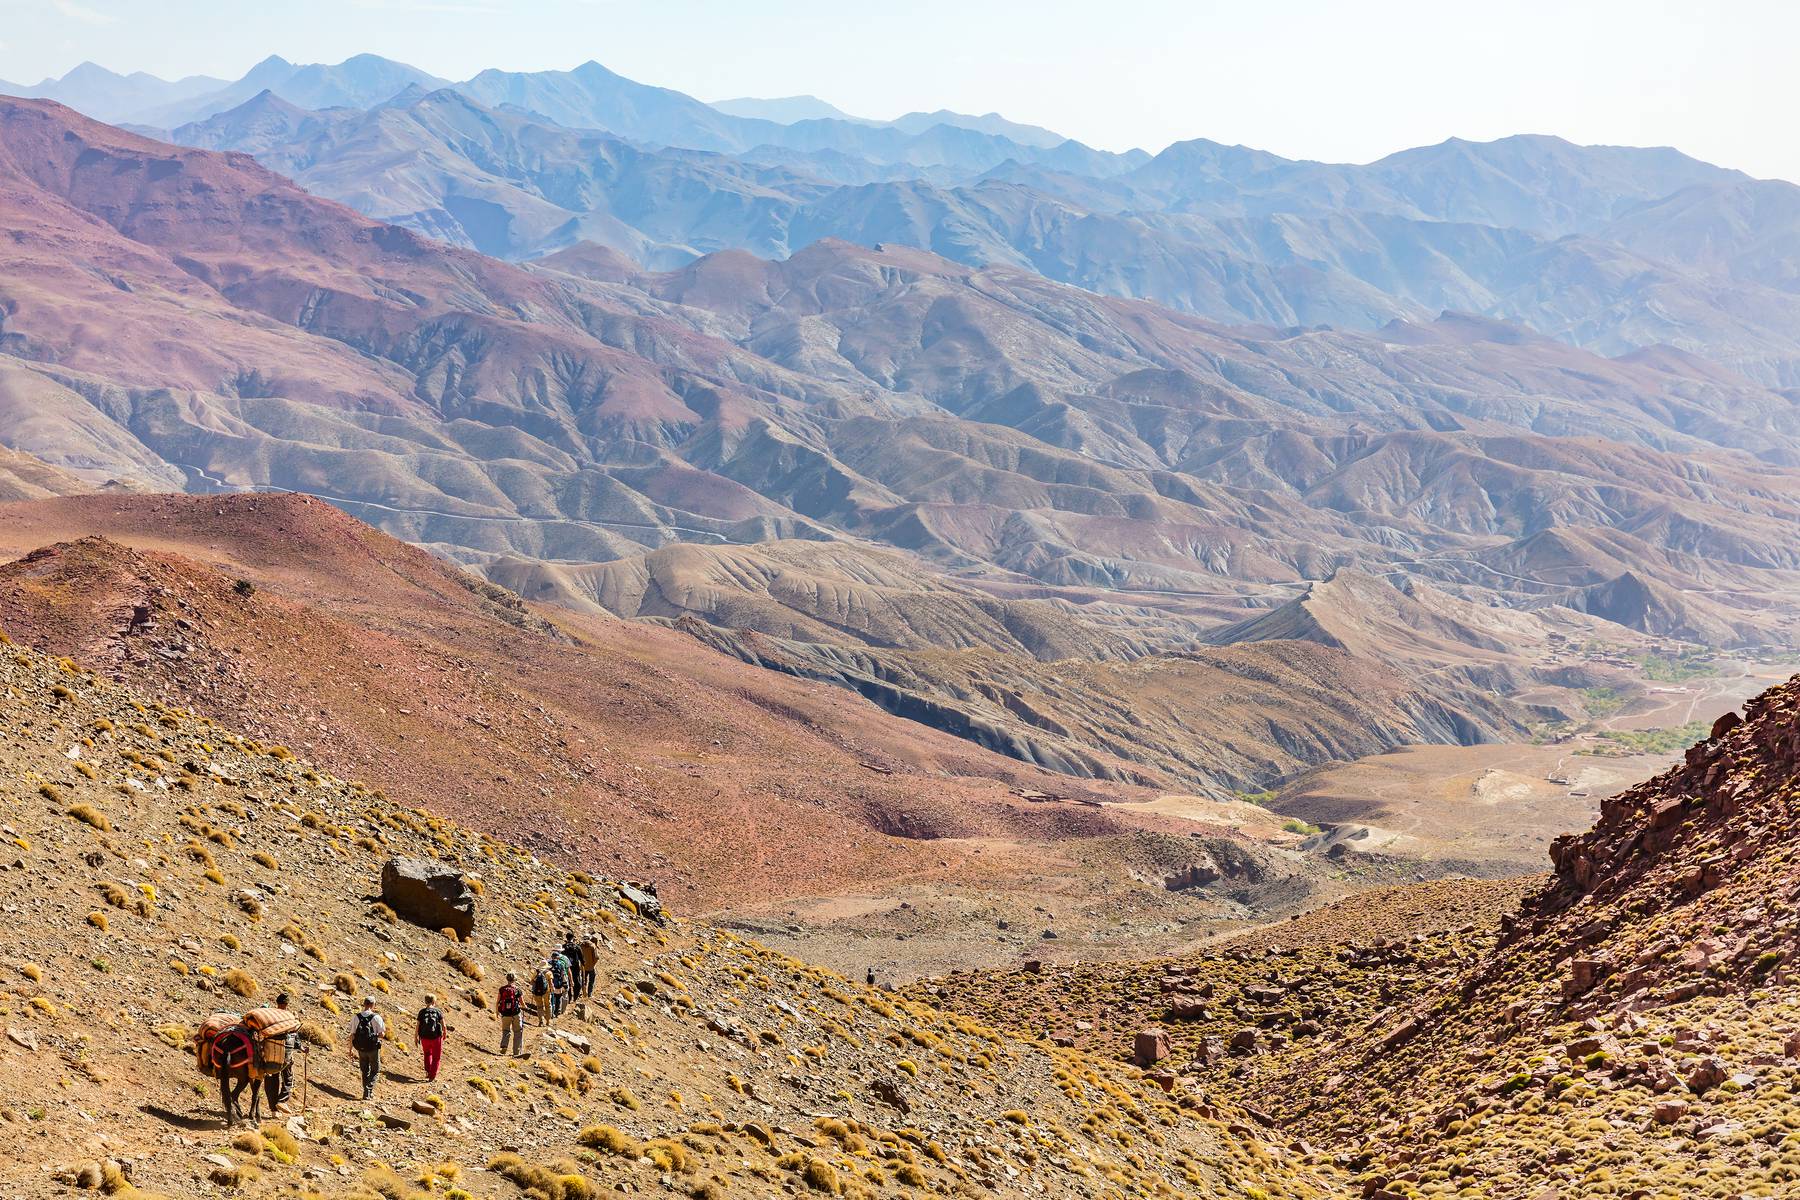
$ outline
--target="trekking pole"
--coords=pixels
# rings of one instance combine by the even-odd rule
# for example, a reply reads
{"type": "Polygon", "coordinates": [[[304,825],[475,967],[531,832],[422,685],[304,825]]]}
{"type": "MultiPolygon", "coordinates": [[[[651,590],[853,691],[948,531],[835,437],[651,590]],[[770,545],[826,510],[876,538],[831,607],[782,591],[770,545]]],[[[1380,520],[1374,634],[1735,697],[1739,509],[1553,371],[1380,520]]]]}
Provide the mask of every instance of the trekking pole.
{"type": "Polygon", "coordinates": [[[308,1106],[310,1070],[310,1044],[303,1051],[303,1078],[301,1108],[301,1112],[306,1113],[308,1106]]]}

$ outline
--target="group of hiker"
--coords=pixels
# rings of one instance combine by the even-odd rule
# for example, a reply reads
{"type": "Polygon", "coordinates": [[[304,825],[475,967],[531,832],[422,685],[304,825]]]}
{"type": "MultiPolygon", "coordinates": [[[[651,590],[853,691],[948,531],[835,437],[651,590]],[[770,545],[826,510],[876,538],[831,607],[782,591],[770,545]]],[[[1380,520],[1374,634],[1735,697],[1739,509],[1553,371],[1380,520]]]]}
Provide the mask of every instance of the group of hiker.
{"type": "MultiPolygon", "coordinates": [[[[566,932],[563,943],[554,949],[533,973],[528,985],[530,1010],[541,1028],[567,1010],[576,1000],[591,997],[595,986],[599,955],[599,940],[591,933],[578,941],[573,932],[566,932]]],[[[509,971],[497,997],[496,1011],[500,1021],[500,1054],[523,1055],[527,990],[520,987],[517,972],[509,971]]]]}
{"type": "Polygon", "coordinates": [[[592,996],[596,976],[599,946],[593,934],[578,942],[573,933],[566,933],[564,943],[549,956],[532,985],[534,996],[544,997],[539,984],[548,988],[546,1005],[540,998],[540,1016],[547,1007],[550,1017],[561,1015],[578,999],[592,996]]]}
{"type": "MultiPolygon", "coordinates": [[[[294,1061],[302,1051],[298,1018],[289,1012],[290,996],[284,992],[276,997],[274,1009],[256,1010],[240,1019],[221,1014],[195,1038],[202,1071],[236,1083],[225,1092],[228,1117],[235,1112],[235,1096],[245,1083],[258,1083],[273,1112],[291,1106],[294,1089],[294,1061]]],[[[495,1011],[500,1027],[500,1054],[524,1055],[524,1026],[528,1006],[542,1028],[595,991],[600,942],[593,933],[579,939],[569,931],[522,987],[517,971],[508,971],[496,998],[495,1011]]],[[[362,1100],[372,1100],[382,1067],[382,1051],[388,1035],[388,1022],[369,995],[348,1022],[348,1050],[359,1071],[362,1100]]],[[[413,1021],[426,1081],[435,1082],[441,1066],[446,1033],[451,1032],[436,994],[427,994],[413,1021]]]]}
{"type": "MultiPolygon", "coordinates": [[[[592,933],[579,940],[569,931],[562,944],[556,947],[534,973],[527,989],[520,986],[518,972],[509,970],[496,996],[495,1012],[500,1026],[500,1054],[524,1055],[524,1028],[527,998],[541,1028],[566,1011],[579,999],[592,997],[596,981],[599,955],[599,941],[592,933]]],[[[364,1100],[371,1099],[380,1071],[381,1048],[387,1032],[386,1020],[376,1011],[374,997],[368,997],[350,1025],[350,1048],[359,1065],[364,1100]]],[[[445,1034],[450,1030],[435,995],[427,995],[415,1019],[415,1035],[420,1049],[427,1083],[436,1080],[441,1064],[445,1034]]]]}

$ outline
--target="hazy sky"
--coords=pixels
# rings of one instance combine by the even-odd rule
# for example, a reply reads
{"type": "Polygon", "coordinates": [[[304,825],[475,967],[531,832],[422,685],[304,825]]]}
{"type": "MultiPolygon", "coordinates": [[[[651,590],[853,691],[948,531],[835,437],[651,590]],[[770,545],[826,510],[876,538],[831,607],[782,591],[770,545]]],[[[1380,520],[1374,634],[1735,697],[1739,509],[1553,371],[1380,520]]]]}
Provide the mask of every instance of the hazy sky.
{"type": "Polygon", "coordinates": [[[302,0],[0,0],[0,78],[28,85],[89,58],[117,71],[235,76],[271,52],[298,62],[336,61],[362,51],[387,55],[455,80],[488,66],[516,69],[568,68],[590,57],[629,77],[711,99],[813,93],[861,116],[888,117],[913,109],[996,110],[1112,150],[1203,137],[1309,158],[1356,162],[1453,136],[1484,140],[1517,132],[1555,133],[1579,142],[1674,146],[1698,157],[1758,174],[1800,180],[1800,74],[1792,63],[1800,37],[1800,2],[1777,0],[1517,0],[1513,2],[1111,0],[857,2],[720,0],[302,0]]]}

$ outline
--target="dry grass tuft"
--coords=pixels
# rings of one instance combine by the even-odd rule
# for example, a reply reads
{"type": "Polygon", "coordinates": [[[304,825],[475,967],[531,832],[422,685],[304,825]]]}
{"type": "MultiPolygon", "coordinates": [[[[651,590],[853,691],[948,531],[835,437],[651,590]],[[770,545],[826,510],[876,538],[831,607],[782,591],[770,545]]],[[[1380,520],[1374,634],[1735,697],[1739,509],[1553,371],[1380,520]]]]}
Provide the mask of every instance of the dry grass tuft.
{"type": "Polygon", "coordinates": [[[582,1130],[578,1137],[579,1144],[591,1149],[600,1150],[610,1154],[635,1158],[642,1154],[642,1146],[638,1141],[612,1125],[599,1125],[582,1130]]]}
{"type": "Polygon", "coordinates": [[[485,970],[480,964],[467,956],[460,949],[452,948],[444,953],[443,960],[457,969],[462,975],[479,982],[485,978],[485,970]]]}
{"type": "MultiPolygon", "coordinates": [[[[68,815],[98,830],[110,831],[112,827],[107,816],[86,803],[75,805],[66,811],[68,815]]],[[[45,792],[47,798],[53,801],[58,799],[50,785],[46,784],[40,790],[45,792]]]]}

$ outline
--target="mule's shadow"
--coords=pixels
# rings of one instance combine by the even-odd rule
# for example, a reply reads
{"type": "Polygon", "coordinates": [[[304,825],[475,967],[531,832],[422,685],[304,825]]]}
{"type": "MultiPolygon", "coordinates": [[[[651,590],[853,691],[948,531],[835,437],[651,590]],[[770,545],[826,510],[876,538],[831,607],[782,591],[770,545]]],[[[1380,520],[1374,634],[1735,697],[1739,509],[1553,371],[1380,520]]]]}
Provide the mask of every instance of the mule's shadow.
{"type": "Polygon", "coordinates": [[[139,1106],[139,1111],[165,1123],[187,1131],[210,1131],[228,1128],[223,1116],[203,1117],[177,1112],[157,1104],[147,1103],[139,1106]]]}

